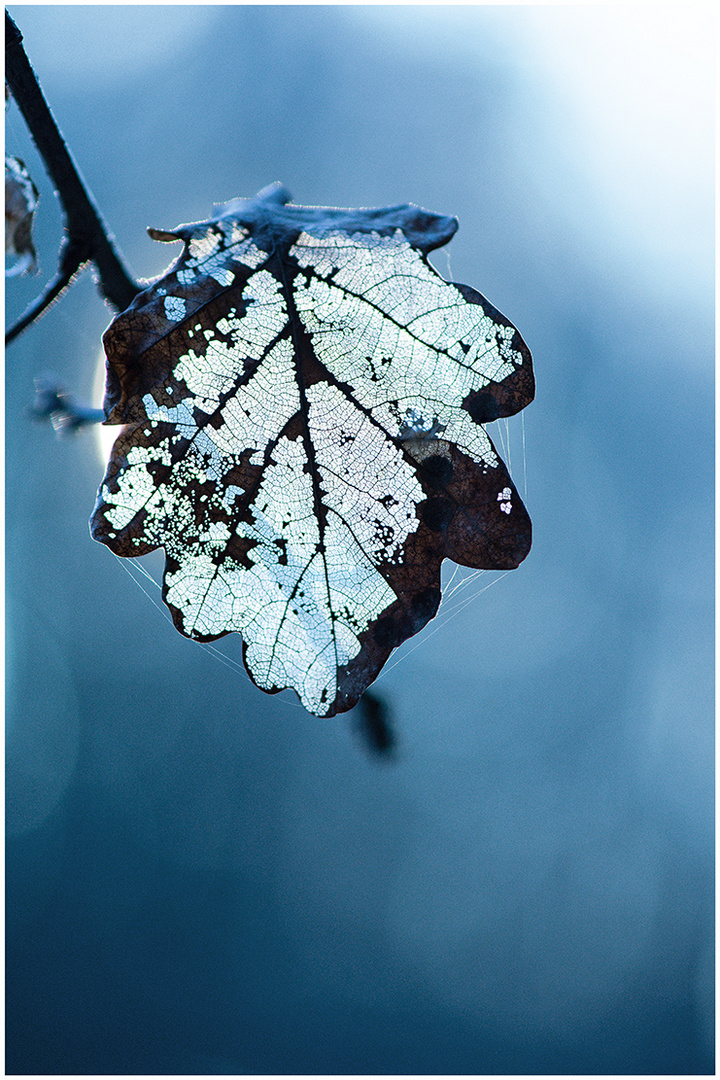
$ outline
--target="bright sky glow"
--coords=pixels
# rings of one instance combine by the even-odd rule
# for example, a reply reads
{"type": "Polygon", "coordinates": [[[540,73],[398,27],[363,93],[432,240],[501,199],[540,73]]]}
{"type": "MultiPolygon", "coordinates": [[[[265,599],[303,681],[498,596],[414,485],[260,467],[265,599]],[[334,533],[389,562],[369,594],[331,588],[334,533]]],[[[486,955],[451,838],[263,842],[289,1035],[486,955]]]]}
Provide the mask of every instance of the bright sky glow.
{"type": "Polygon", "coordinates": [[[382,27],[383,38],[416,54],[455,63],[478,71],[507,70],[514,80],[514,103],[506,138],[517,161],[518,177],[546,203],[549,218],[574,228],[585,249],[616,262],[625,260],[624,270],[656,281],[656,287],[685,292],[689,300],[707,285],[713,257],[715,33],[712,5],[489,5],[369,6],[347,9],[356,19],[382,27]]]}

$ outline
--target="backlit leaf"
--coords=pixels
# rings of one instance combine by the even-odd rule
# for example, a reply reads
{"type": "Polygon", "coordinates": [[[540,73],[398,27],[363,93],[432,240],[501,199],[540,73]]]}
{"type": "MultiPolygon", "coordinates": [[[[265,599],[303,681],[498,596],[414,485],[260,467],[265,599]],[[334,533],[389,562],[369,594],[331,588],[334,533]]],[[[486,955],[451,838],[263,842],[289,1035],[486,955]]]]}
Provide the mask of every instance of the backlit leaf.
{"type": "Polygon", "coordinates": [[[19,259],[11,266],[6,268],[5,277],[37,272],[36,252],[33,245],[31,233],[34,213],[38,202],[38,192],[23,162],[18,158],[6,154],[5,162],[5,255],[17,255],[19,259]]]}
{"type": "Polygon", "coordinates": [[[149,232],[156,240],[185,242],[179,260],[110,325],[104,339],[107,356],[106,422],[125,425],[114,447],[91,524],[94,537],[125,558],[165,547],[164,598],[181,633],[204,642],[236,630],[243,637],[245,665],[258,687],[271,692],[293,686],[307,710],[325,716],[351,708],[377,675],[391,651],[435,616],[440,600],[440,566],[444,557],[474,568],[515,568],[530,550],[531,526],[525,509],[482,424],[519,411],[533,398],[534,386],[529,352],[514,327],[474,289],[444,281],[426,260],[427,253],[450,240],[458,222],[408,204],[382,209],[344,210],[288,205],[288,191],[275,184],[252,199],[235,199],[208,222],[149,232]]]}

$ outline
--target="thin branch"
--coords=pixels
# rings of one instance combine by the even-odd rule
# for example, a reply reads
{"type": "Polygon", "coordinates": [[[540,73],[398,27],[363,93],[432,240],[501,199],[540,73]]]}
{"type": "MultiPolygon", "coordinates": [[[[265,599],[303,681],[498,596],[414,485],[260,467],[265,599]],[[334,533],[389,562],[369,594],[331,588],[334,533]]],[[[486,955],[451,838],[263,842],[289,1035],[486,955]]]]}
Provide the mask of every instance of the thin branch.
{"type": "Polygon", "coordinates": [[[30,305],[23,314],[7,331],[5,337],[5,344],[7,345],[42,314],[66,288],[82,265],[82,259],[81,252],[71,249],[70,241],[64,241],[61,246],[60,257],[60,265],[54,278],[48,283],[43,291],[30,305]]]}
{"type": "Polygon", "coordinates": [[[22,35],[6,10],[6,82],[23,115],[33,139],[57,190],[64,210],[67,240],[61,249],[61,265],[57,275],[35,302],[8,333],[6,342],[16,336],[37,317],[62,290],[80,267],[91,261],[97,266],[100,292],[117,311],[125,310],[140,290],[126,268],[112,236],[102,219],[87,186],[82,179],[51,113],[22,44],[22,35]],[[67,268],[72,262],[74,267],[68,276],[67,268]]]}
{"type": "Polygon", "coordinates": [[[102,409],[96,409],[78,404],[75,400],[59,383],[55,376],[49,373],[35,378],[36,396],[34,404],[28,411],[30,416],[37,421],[50,421],[58,436],[74,432],[85,426],[104,422],[104,413],[102,409]]]}

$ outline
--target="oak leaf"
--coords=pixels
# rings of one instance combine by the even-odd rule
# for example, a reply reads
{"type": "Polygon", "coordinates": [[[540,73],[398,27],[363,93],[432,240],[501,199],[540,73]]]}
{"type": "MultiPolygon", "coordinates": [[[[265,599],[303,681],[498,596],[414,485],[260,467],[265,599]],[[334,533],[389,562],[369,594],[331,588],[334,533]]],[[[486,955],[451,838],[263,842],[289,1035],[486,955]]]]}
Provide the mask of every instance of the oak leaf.
{"type": "Polygon", "coordinates": [[[93,537],[127,558],[165,547],[163,597],[181,634],[206,642],[236,630],[242,637],[245,664],[255,684],[270,693],[292,686],[309,712],[329,716],[352,707],[377,675],[391,652],[435,616],[440,600],[440,566],[444,558],[475,568],[515,568],[530,550],[530,519],[482,424],[519,411],[534,397],[531,357],[516,328],[469,286],[446,282],[430,265],[426,255],[452,238],[458,221],[409,205],[360,210],[294,206],[278,184],[218,208],[216,218],[170,231],[148,230],[157,241],[183,240],[185,249],[166,275],[146,289],[107,330],[106,423],[124,425],[112,451],[91,523],[93,537]]]}
{"type": "Polygon", "coordinates": [[[17,157],[5,155],[5,255],[18,255],[16,262],[5,270],[5,277],[37,272],[37,258],[31,235],[34,214],[37,206],[39,195],[24,163],[17,157]]]}

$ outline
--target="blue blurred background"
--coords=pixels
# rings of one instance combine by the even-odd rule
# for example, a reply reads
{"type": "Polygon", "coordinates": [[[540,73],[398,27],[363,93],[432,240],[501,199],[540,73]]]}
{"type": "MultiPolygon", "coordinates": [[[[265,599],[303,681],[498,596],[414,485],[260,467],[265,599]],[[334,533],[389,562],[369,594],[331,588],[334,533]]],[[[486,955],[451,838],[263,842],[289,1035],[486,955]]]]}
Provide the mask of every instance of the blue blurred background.
{"type": "MultiPolygon", "coordinates": [[[[534,354],[539,394],[522,418],[492,428],[534,520],[534,550],[513,574],[468,577],[427,630],[401,648],[377,683],[399,739],[394,758],[374,758],[360,739],[354,714],[323,721],[304,713],[291,692],[268,698],[239,673],[240,641],[217,643],[227,661],[178,635],[159,609],[158,590],[143,580],[144,593],[109,551],[90,540],[87,524],[104,467],[95,430],[64,440],[27,418],[35,374],[51,370],[84,401],[102,401],[100,337],[110,318],[88,274],[7,352],[7,1071],[11,1073],[712,1073],[713,1069],[713,24],[705,7],[10,6],[57,121],[136,276],[158,275],[175,255],[144,232],[207,218],[213,205],[281,179],[301,204],[378,206],[407,201],[460,218],[458,236],[432,259],[442,274],[477,288],[517,325],[534,354]]],[[[41,193],[36,229],[42,275],[8,282],[8,319],[20,313],[54,271],[61,224],[57,202],[15,104],[7,112],[7,149],[25,160],[41,193]]],[[[162,556],[143,560],[159,580],[162,556]]]]}

